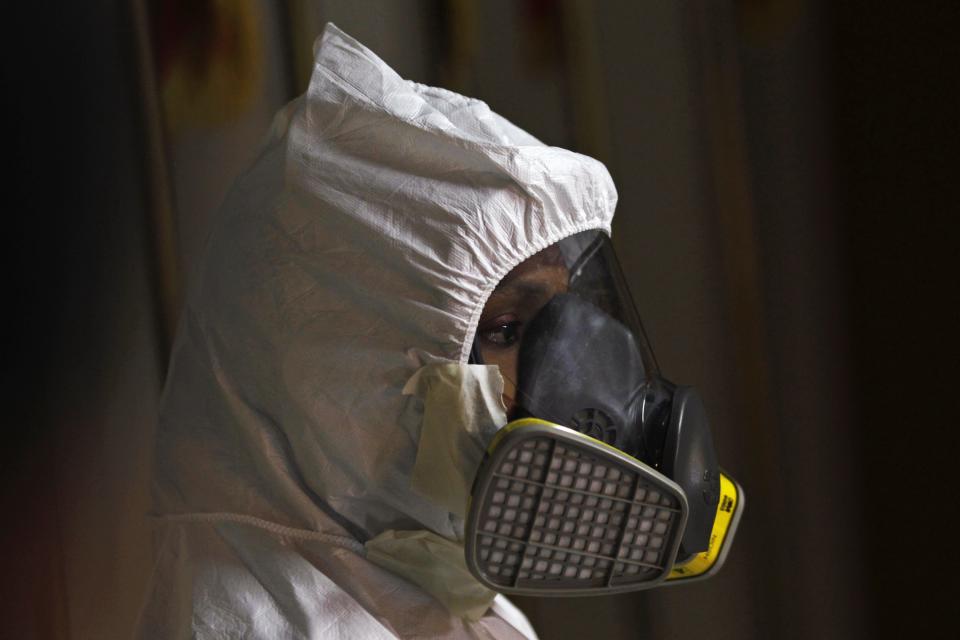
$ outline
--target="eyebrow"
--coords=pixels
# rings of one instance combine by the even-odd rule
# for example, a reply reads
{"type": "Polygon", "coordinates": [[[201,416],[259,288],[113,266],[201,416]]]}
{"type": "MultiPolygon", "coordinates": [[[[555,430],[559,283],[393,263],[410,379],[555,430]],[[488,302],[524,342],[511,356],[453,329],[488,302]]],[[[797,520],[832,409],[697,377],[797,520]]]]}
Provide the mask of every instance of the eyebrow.
{"type": "Polygon", "coordinates": [[[555,287],[545,282],[538,280],[529,280],[521,277],[510,281],[504,282],[497,286],[492,295],[504,294],[544,295],[553,291],[555,287]]]}

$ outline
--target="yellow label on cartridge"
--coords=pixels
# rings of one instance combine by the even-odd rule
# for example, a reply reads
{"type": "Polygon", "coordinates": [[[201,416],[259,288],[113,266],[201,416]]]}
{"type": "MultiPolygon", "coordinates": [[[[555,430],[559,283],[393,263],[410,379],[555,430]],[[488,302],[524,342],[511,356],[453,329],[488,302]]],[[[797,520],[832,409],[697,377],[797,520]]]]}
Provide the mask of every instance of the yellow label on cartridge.
{"type": "Polygon", "coordinates": [[[725,475],[720,473],[720,497],[718,502],[717,513],[712,529],[707,550],[695,555],[685,563],[674,566],[667,579],[671,580],[695,577],[704,574],[712,568],[718,559],[738,505],[738,496],[736,486],[732,480],[725,475]]]}

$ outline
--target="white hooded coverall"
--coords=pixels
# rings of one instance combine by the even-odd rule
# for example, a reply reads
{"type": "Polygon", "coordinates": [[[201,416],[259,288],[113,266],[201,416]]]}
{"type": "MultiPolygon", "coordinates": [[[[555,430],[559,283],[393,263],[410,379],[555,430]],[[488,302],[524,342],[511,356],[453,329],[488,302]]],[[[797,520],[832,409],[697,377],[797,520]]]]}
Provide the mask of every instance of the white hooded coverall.
{"type": "Polygon", "coordinates": [[[279,113],[261,155],[226,196],[192,281],[175,346],[158,428],[154,490],[158,548],[155,571],[141,619],[142,638],[513,638],[534,637],[525,617],[501,595],[476,619],[457,616],[419,586],[369,561],[363,544],[386,531],[428,531],[453,541],[463,534],[449,511],[410,487],[421,431],[403,386],[428,361],[466,366],[478,320],[486,300],[502,277],[526,258],[565,237],[590,228],[609,232],[617,195],[606,168],[588,157],[545,145],[491,111],[483,102],[404,80],[361,44],[329,24],[315,47],[315,63],[308,92],[279,113]]]}

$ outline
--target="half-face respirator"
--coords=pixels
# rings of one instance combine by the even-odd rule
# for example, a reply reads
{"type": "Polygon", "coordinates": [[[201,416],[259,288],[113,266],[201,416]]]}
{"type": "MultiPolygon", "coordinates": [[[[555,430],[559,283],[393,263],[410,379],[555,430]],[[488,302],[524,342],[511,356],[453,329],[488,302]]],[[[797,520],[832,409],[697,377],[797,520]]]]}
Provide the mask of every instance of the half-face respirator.
{"type": "MultiPolygon", "coordinates": [[[[702,399],[693,388],[675,385],[661,376],[606,235],[587,231],[557,244],[569,276],[568,285],[533,314],[516,346],[516,403],[511,422],[497,432],[475,476],[466,525],[466,562],[478,581],[498,592],[531,595],[582,595],[630,591],[706,578],[718,572],[731,545],[744,504],[743,490],[719,469],[702,399]]],[[[473,361],[485,360],[483,345],[475,344],[473,361]]]]}

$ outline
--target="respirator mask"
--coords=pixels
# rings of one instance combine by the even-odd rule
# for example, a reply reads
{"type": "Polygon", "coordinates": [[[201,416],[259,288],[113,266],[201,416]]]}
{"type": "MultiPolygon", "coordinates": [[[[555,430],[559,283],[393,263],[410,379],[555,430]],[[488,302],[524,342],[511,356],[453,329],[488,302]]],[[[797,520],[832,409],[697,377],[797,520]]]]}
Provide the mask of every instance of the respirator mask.
{"type": "Polygon", "coordinates": [[[466,566],[482,584],[500,593],[530,595],[579,595],[623,592],[707,578],[718,571],[730,547],[744,504],[743,489],[719,468],[703,404],[694,388],[676,385],[661,376],[607,235],[589,230],[557,243],[511,272],[487,303],[473,347],[471,363],[499,364],[510,397],[509,422],[491,440],[473,483],[465,530],[466,566]]]}

